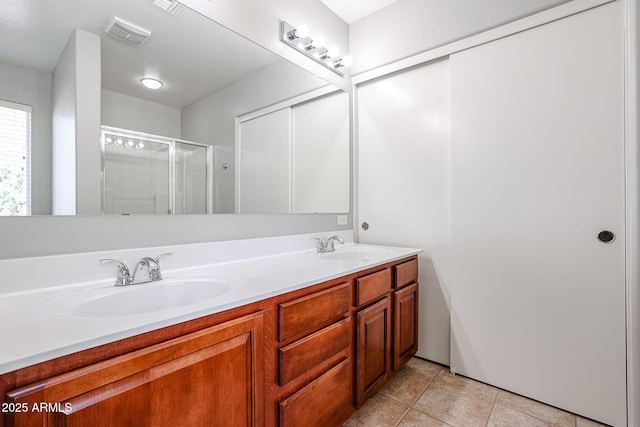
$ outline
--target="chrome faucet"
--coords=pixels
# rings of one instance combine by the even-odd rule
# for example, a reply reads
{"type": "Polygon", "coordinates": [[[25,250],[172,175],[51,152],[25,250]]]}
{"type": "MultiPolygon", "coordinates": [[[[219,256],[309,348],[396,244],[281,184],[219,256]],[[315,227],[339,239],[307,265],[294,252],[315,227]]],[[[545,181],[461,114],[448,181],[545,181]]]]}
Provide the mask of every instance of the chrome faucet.
{"type": "Polygon", "coordinates": [[[340,244],[344,244],[344,240],[338,236],[333,236],[326,239],[318,238],[314,238],[316,241],[316,245],[317,253],[324,253],[331,252],[335,251],[334,241],[338,241],[340,244]]]}
{"type": "Polygon", "coordinates": [[[124,262],[116,259],[101,259],[100,263],[116,263],[118,266],[116,281],[114,286],[124,286],[161,280],[162,278],[159,262],[161,258],[172,255],[172,253],[166,253],[154,258],[148,257],[144,257],[138,262],[132,276],[130,270],[124,262]],[[144,276],[140,278],[138,274],[141,271],[146,271],[146,277],[144,276]]]}

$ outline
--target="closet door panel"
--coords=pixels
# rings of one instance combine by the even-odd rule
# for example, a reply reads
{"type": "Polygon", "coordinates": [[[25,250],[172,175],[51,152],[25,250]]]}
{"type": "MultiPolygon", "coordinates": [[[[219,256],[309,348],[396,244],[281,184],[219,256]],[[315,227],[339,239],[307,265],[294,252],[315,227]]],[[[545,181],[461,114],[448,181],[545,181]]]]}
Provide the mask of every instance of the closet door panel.
{"type": "Polygon", "coordinates": [[[291,212],[291,136],[290,131],[291,111],[288,107],[241,123],[238,153],[237,189],[236,213],[270,214],[291,212]]]}
{"type": "Polygon", "coordinates": [[[420,308],[418,356],[449,365],[449,315],[447,273],[450,238],[450,136],[449,60],[443,59],[359,85],[357,90],[358,128],[358,184],[356,224],[359,229],[358,238],[361,243],[419,247],[425,250],[419,257],[420,308]],[[359,227],[364,221],[369,225],[367,231],[359,227]]]}
{"type": "Polygon", "coordinates": [[[451,367],[459,373],[610,424],[626,426],[625,319],[625,195],[623,115],[624,99],[623,2],[615,2],[451,56],[452,108],[452,257],[453,261],[451,367]],[[616,234],[616,240],[606,244],[596,238],[603,229],[616,234]]]}

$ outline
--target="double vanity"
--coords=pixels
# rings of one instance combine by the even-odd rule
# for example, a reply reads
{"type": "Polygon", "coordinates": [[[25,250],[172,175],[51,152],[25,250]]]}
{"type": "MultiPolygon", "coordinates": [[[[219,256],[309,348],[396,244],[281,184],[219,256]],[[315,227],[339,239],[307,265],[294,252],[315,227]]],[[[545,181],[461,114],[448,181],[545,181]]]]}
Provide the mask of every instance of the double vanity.
{"type": "Polygon", "coordinates": [[[1,426],[52,425],[77,426],[148,425],[192,425],[257,426],[340,425],[414,355],[417,347],[418,291],[418,249],[353,244],[352,232],[341,232],[334,251],[320,253],[314,247],[314,236],[325,240],[334,233],[325,233],[114,252],[0,261],[0,273],[21,270],[28,279],[36,269],[43,279],[21,284],[23,289],[0,295],[0,337],[0,390],[3,396],[1,426]],[[121,284],[122,268],[98,263],[101,258],[123,259],[122,265],[136,266],[132,274],[150,274],[147,265],[136,262],[146,257],[148,263],[167,251],[174,255],[159,262],[163,279],[125,286],[114,286],[117,274],[121,284]],[[70,265],[86,264],[91,258],[100,278],[77,284],[65,276],[70,265]]]}

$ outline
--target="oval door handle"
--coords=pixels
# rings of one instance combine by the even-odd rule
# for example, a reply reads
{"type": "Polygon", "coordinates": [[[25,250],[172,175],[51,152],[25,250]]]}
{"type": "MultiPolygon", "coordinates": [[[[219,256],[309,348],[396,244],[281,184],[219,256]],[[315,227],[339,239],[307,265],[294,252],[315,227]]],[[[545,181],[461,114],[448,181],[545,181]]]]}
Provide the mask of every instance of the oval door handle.
{"type": "Polygon", "coordinates": [[[610,231],[606,230],[602,230],[597,236],[598,240],[603,243],[610,243],[614,241],[616,237],[614,233],[610,231]]]}

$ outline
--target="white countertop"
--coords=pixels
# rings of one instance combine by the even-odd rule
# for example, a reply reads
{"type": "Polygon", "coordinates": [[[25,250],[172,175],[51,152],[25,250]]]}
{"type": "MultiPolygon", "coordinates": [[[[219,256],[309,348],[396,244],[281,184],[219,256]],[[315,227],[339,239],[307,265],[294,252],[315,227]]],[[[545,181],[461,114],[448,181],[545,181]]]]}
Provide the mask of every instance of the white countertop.
{"type": "Polygon", "coordinates": [[[164,271],[162,281],[115,288],[113,278],[0,294],[0,374],[114,341],[244,305],[420,253],[421,249],[364,245],[349,243],[336,246],[336,255],[317,254],[313,249],[293,251],[270,255],[164,271]],[[214,299],[174,308],[137,314],[110,316],[78,313],[78,301],[84,298],[90,301],[107,292],[135,292],[142,287],[152,288],[174,281],[204,278],[216,279],[229,284],[231,291],[214,299]],[[346,259],[334,259],[348,252],[356,255],[346,255],[346,259]]]}

